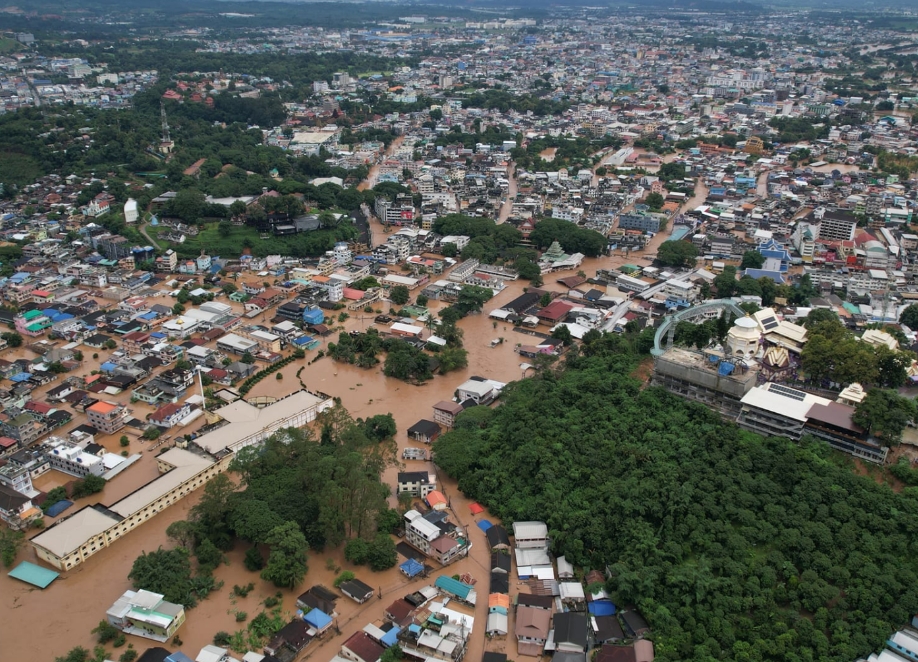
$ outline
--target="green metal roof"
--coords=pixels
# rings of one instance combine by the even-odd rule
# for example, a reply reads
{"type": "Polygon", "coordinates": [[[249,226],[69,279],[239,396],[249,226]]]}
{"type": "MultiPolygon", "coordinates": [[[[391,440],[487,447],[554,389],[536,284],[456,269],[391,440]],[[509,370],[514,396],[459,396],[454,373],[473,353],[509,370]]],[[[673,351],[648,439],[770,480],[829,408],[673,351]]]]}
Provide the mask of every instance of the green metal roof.
{"type": "Polygon", "coordinates": [[[469,585],[444,575],[440,575],[435,582],[435,586],[462,599],[467,598],[472,589],[469,585]]]}
{"type": "Polygon", "coordinates": [[[33,585],[43,589],[45,588],[58,577],[60,573],[47,569],[41,567],[32,563],[24,561],[8,573],[9,576],[19,580],[33,585]]]}
{"type": "Polygon", "coordinates": [[[860,314],[860,307],[856,305],[849,302],[843,302],[843,308],[847,311],[853,314],[860,314]]]}

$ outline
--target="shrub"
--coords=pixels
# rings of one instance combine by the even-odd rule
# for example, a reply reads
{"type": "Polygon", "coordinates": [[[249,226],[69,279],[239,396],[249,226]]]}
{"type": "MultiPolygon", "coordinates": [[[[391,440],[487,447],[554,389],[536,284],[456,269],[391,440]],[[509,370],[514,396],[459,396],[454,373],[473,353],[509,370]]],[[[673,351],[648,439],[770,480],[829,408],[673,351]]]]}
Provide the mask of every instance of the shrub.
{"type": "Polygon", "coordinates": [[[231,593],[234,595],[241,597],[246,597],[255,587],[254,583],[251,582],[245,586],[234,585],[233,589],[231,593]]]}
{"type": "Polygon", "coordinates": [[[120,632],[117,628],[106,620],[101,620],[97,626],[91,632],[97,635],[99,644],[106,644],[116,639],[120,632]]]}
{"type": "Polygon", "coordinates": [[[213,640],[213,645],[221,647],[227,647],[230,641],[230,634],[224,631],[219,631],[214,635],[213,640]]]}
{"type": "Polygon", "coordinates": [[[343,571],[338,575],[334,581],[334,585],[337,589],[342,583],[355,579],[355,574],[350,571],[343,571]]]}
{"type": "Polygon", "coordinates": [[[235,617],[236,622],[243,622],[248,619],[247,618],[247,613],[243,611],[238,611],[240,612],[236,612],[235,617]]]}
{"type": "Polygon", "coordinates": [[[244,558],[244,566],[249,570],[255,572],[260,571],[264,566],[264,561],[257,547],[253,547],[246,551],[244,558]]]}

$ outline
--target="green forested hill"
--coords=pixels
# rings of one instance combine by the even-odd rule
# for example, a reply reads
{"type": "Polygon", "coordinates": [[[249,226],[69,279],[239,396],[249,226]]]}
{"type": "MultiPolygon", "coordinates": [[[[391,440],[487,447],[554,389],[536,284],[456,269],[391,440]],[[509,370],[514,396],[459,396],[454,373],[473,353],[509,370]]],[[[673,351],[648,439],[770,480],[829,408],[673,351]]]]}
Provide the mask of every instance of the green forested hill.
{"type": "Polygon", "coordinates": [[[706,409],[655,388],[640,391],[638,382],[627,375],[633,363],[626,338],[605,336],[588,344],[563,372],[547,372],[507,387],[501,406],[488,411],[471,410],[460,417],[457,428],[435,443],[437,465],[459,480],[459,487],[506,521],[537,519],[547,521],[555,552],[584,567],[612,569],[609,586],[619,604],[636,603],[651,623],[659,660],[853,660],[878,648],[892,631],[907,623],[918,608],[918,491],[911,487],[899,494],[834,462],[822,443],[797,445],[784,439],[765,439],[743,432],[706,409]]]}

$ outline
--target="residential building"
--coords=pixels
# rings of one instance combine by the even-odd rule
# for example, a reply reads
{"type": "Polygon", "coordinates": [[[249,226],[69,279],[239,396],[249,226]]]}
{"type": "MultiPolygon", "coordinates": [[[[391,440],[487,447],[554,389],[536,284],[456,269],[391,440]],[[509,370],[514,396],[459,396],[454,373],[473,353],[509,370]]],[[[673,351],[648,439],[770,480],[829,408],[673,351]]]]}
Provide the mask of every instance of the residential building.
{"type": "Polygon", "coordinates": [[[42,517],[42,511],[33,505],[30,497],[12,489],[4,484],[0,484],[0,519],[10,528],[15,531],[28,529],[33,521],[42,517]]]}
{"type": "Polygon", "coordinates": [[[430,544],[442,534],[439,527],[425,519],[421,514],[414,510],[409,510],[405,515],[406,527],[405,525],[406,540],[408,543],[426,555],[430,555],[430,544]]]}
{"type": "Polygon", "coordinates": [[[98,401],[86,409],[90,425],[107,434],[114,434],[125,425],[129,415],[127,408],[122,405],[114,403],[102,401],[98,401]]]}
{"type": "Polygon", "coordinates": [[[411,496],[423,498],[432,490],[436,489],[436,481],[434,476],[426,472],[415,471],[417,472],[399,472],[397,479],[397,495],[406,494],[410,494],[411,496]]]}
{"type": "Polygon", "coordinates": [[[372,639],[364,631],[358,631],[346,640],[342,645],[340,652],[340,657],[351,662],[378,662],[385,649],[382,645],[372,639]]]}
{"type": "Polygon", "coordinates": [[[656,233],[659,232],[661,225],[666,219],[665,215],[645,212],[631,212],[619,214],[619,219],[618,228],[628,230],[638,230],[644,232],[656,233]]]}
{"type": "Polygon", "coordinates": [[[136,591],[128,590],[106,611],[106,618],[109,623],[123,632],[161,642],[169,640],[185,621],[185,611],[182,605],[165,601],[163,595],[144,590],[136,591]]]}
{"type": "Polygon", "coordinates": [[[31,478],[31,474],[27,468],[13,463],[9,463],[4,466],[0,467],[0,486],[4,486],[31,498],[37,497],[40,493],[34,489],[31,478]]]}
{"type": "Polygon", "coordinates": [[[423,419],[412,425],[407,431],[407,435],[412,439],[424,443],[431,443],[437,439],[442,431],[439,424],[425,419],[423,419]]]}
{"type": "Polygon", "coordinates": [[[342,583],[338,588],[347,596],[359,603],[363,603],[372,598],[375,592],[373,588],[357,579],[352,579],[342,583]]]}
{"type": "Polygon", "coordinates": [[[549,547],[549,542],[547,525],[543,522],[533,521],[524,521],[522,522],[514,522],[513,527],[514,544],[517,549],[542,549],[549,547]]]}
{"type": "Polygon", "coordinates": [[[49,439],[50,444],[47,455],[51,468],[74,476],[83,477],[90,475],[101,476],[105,471],[104,463],[100,457],[86,453],[80,446],[56,437],[49,439]]]}
{"type": "Polygon", "coordinates": [[[191,414],[191,407],[189,403],[169,403],[162,406],[155,412],[151,414],[148,420],[152,423],[160,427],[171,428],[179,424],[185,418],[191,414]]]}
{"type": "Polygon", "coordinates": [[[834,241],[848,241],[854,238],[857,226],[857,218],[852,214],[838,210],[827,210],[823,208],[817,208],[806,217],[807,222],[816,222],[819,228],[818,239],[834,241]]]}
{"type": "Polygon", "coordinates": [[[3,422],[0,426],[5,435],[17,441],[21,447],[27,446],[35,441],[48,431],[48,426],[45,421],[29,412],[24,411],[17,414],[8,420],[3,422]]]}
{"type": "Polygon", "coordinates": [[[460,404],[450,401],[440,401],[433,406],[433,418],[435,423],[447,428],[452,428],[455,422],[456,417],[464,410],[460,404]]]}
{"type": "Polygon", "coordinates": [[[493,385],[486,381],[480,381],[471,379],[458,386],[456,392],[457,398],[461,403],[470,400],[478,405],[489,404],[498,396],[493,385]]]}
{"type": "Polygon", "coordinates": [[[544,646],[548,638],[552,613],[548,610],[525,606],[517,606],[514,633],[517,638],[517,650],[520,655],[536,657],[541,657],[544,646]]]}
{"type": "Polygon", "coordinates": [[[572,611],[555,614],[553,626],[555,651],[562,652],[584,653],[587,649],[588,643],[588,629],[589,625],[586,614],[572,611]]]}

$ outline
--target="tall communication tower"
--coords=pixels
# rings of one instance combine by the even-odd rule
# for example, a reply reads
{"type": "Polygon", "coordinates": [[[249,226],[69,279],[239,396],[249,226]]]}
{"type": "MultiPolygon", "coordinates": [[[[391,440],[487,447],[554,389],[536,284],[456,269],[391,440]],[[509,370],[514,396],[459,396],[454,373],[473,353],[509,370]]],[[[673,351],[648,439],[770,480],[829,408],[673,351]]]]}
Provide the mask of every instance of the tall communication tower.
{"type": "Polygon", "coordinates": [[[171,142],[170,138],[168,122],[164,104],[161,101],[161,117],[163,137],[162,139],[163,143],[171,142]]]}
{"type": "Polygon", "coordinates": [[[160,152],[164,154],[170,154],[172,151],[175,143],[171,140],[169,127],[165,107],[161,101],[162,141],[160,147],[160,152]]]}

